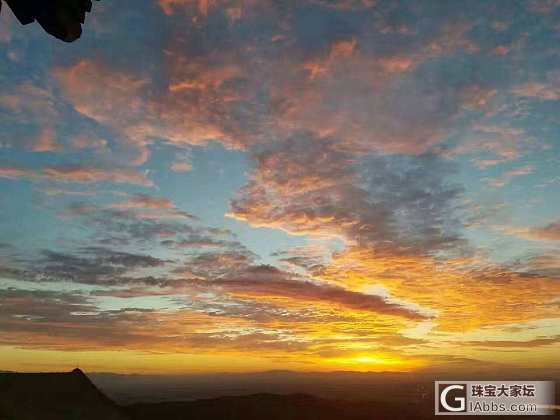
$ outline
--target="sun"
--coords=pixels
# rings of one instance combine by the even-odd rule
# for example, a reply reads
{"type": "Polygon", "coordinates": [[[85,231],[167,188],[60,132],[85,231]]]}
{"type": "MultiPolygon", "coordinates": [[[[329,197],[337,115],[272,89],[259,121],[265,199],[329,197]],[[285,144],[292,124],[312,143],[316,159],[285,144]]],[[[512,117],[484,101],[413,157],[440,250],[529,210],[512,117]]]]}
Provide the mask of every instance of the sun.
{"type": "Polygon", "coordinates": [[[414,360],[404,359],[398,356],[380,353],[361,353],[350,356],[334,358],[328,359],[327,363],[332,366],[337,366],[356,371],[408,371],[419,367],[423,364],[418,360],[414,360]]]}

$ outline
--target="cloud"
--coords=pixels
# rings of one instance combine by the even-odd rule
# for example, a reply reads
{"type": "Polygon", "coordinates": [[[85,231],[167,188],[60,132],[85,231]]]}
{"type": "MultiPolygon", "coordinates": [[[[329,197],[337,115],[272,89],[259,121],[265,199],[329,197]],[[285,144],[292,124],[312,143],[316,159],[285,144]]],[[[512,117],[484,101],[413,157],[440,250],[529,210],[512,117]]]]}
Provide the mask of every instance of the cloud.
{"type": "Polygon", "coordinates": [[[359,161],[351,154],[337,149],[337,143],[328,138],[317,138],[307,135],[299,135],[255,155],[256,168],[249,182],[231,203],[230,216],[248,222],[253,225],[280,228],[294,234],[341,237],[351,243],[357,243],[381,253],[387,252],[422,253],[457,245],[460,239],[453,231],[453,225],[460,222],[454,218],[455,202],[461,191],[459,187],[442,182],[441,174],[452,170],[436,157],[431,156],[399,158],[373,157],[359,161]]]}
{"type": "Polygon", "coordinates": [[[98,62],[87,59],[83,59],[72,66],[64,68],[60,67],[53,70],[53,75],[60,85],[67,100],[72,103],[76,111],[96,122],[117,130],[123,138],[119,144],[121,153],[133,163],[140,164],[146,161],[148,154],[146,147],[147,139],[153,130],[145,130],[151,123],[158,127],[143,97],[148,81],[142,78],[122,72],[110,70],[98,62]]]}
{"type": "Polygon", "coordinates": [[[4,320],[2,326],[5,331],[6,324],[12,323],[17,324],[27,321],[32,321],[39,322],[47,318],[51,321],[55,321],[62,322],[73,313],[97,313],[96,307],[90,303],[86,297],[77,293],[33,290],[29,290],[12,288],[0,289],[0,293],[3,303],[0,310],[4,320]]]}
{"type": "Polygon", "coordinates": [[[1,336],[0,341],[3,345],[17,345],[21,348],[71,351],[121,349],[143,350],[150,349],[163,353],[190,353],[202,350],[240,351],[251,352],[275,349],[280,352],[303,350],[307,345],[288,338],[279,331],[252,327],[240,320],[234,321],[217,314],[209,315],[183,309],[170,312],[156,312],[152,310],[131,307],[115,310],[100,310],[91,303],[94,299],[75,293],[45,292],[33,290],[9,289],[0,291],[3,303],[0,309],[0,325],[1,336]]]}
{"type": "Polygon", "coordinates": [[[14,179],[23,178],[27,177],[29,174],[26,170],[12,167],[1,167],[0,170],[0,178],[14,179]]]}
{"type": "Polygon", "coordinates": [[[514,89],[513,93],[518,96],[541,99],[542,100],[550,100],[555,101],[560,99],[560,86],[552,85],[546,83],[536,82],[529,82],[519,86],[514,89]]]}
{"type": "Polygon", "coordinates": [[[174,13],[178,7],[193,6],[197,8],[200,13],[205,16],[208,14],[209,0],[159,0],[158,4],[162,8],[163,12],[169,15],[174,13]]]}
{"type": "Polygon", "coordinates": [[[225,247],[234,246],[238,244],[236,242],[219,240],[214,239],[209,237],[197,236],[193,236],[189,238],[182,240],[167,240],[160,242],[163,246],[175,249],[187,249],[192,248],[196,249],[213,248],[221,248],[225,247]]]}
{"type": "Polygon", "coordinates": [[[502,231],[508,234],[522,237],[526,239],[534,240],[539,241],[553,241],[560,240],[560,221],[555,221],[544,226],[526,227],[507,227],[500,229],[502,231]]]}
{"type": "Polygon", "coordinates": [[[147,177],[147,173],[138,172],[133,170],[121,169],[107,170],[107,169],[73,166],[60,166],[58,167],[49,167],[45,168],[40,176],[47,179],[61,182],[80,183],[86,183],[111,182],[123,184],[131,184],[149,187],[154,185],[147,177]]]}
{"type": "Polygon", "coordinates": [[[42,130],[33,145],[32,150],[36,152],[53,152],[60,149],[60,146],[56,143],[55,134],[53,129],[47,127],[42,130]]]}
{"type": "Polygon", "coordinates": [[[49,181],[66,183],[89,184],[105,182],[110,182],[120,184],[130,184],[148,187],[153,187],[152,181],[148,179],[146,172],[139,172],[134,170],[124,169],[107,169],[91,167],[71,166],[52,166],[37,170],[25,168],[9,167],[4,167],[0,168],[0,177],[10,179],[24,179],[42,181],[49,181]]]}
{"type": "Polygon", "coordinates": [[[119,209],[171,209],[175,207],[171,200],[164,198],[159,198],[150,196],[146,194],[137,194],[132,197],[126,200],[118,202],[112,204],[111,207],[119,209]]]}
{"type": "MultiPolygon", "coordinates": [[[[85,58],[68,65],[58,66],[53,72],[65,99],[81,114],[118,133],[118,149],[133,164],[145,163],[149,155],[149,145],[160,140],[182,149],[216,140],[228,147],[244,150],[304,131],[312,132],[315,136],[337,138],[343,147],[356,153],[376,152],[414,154],[425,153],[448,136],[456,118],[467,110],[485,108],[497,90],[473,73],[451,83],[443,65],[434,78],[428,76],[429,70],[422,67],[429,62],[463,51],[474,53],[477,48],[468,36],[473,25],[467,21],[447,22],[437,30],[430,26],[421,37],[409,37],[396,43],[386,42],[387,34],[379,34],[360,25],[350,26],[337,14],[356,7],[373,13],[374,3],[361,1],[332,4],[328,2],[320,2],[347,30],[340,34],[318,26],[313,30],[322,31],[321,36],[298,29],[300,5],[289,8],[280,7],[272,2],[203,2],[184,0],[159,2],[167,16],[165,22],[169,41],[161,61],[161,83],[155,81],[144,67],[117,65],[104,58],[85,58]],[[266,19],[272,25],[260,39],[248,39],[238,27],[226,25],[203,44],[196,40],[207,23],[194,17],[199,14],[229,19],[231,9],[239,9],[243,19],[239,24],[247,31],[262,29],[257,20],[266,19]],[[184,20],[192,17],[193,32],[184,37],[184,20]]],[[[189,160],[178,160],[171,167],[182,171],[189,170],[189,160]]],[[[316,4],[308,12],[317,14],[317,19],[330,19],[316,4]]],[[[372,14],[375,24],[381,18],[372,14]]]]}
{"type": "Polygon", "coordinates": [[[239,244],[238,249],[218,250],[215,252],[205,252],[198,254],[193,254],[187,261],[184,268],[176,269],[177,273],[188,277],[203,278],[209,280],[217,279],[240,271],[250,266],[256,259],[256,255],[239,244]]]}
{"type": "Polygon", "coordinates": [[[98,210],[98,207],[92,204],[79,202],[69,204],[62,212],[58,213],[62,218],[68,217],[72,218],[73,217],[78,217],[94,213],[98,210]]]}
{"type": "Polygon", "coordinates": [[[320,284],[309,281],[303,281],[291,278],[279,270],[270,266],[255,266],[247,269],[243,272],[231,277],[227,277],[222,280],[213,280],[212,285],[218,285],[230,293],[240,294],[244,296],[261,297],[266,296],[279,297],[301,301],[319,302],[327,304],[335,304],[352,309],[388,315],[400,316],[412,319],[426,319],[427,316],[396,304],[386,302],[382,297],[351,291],[334,285],[320,284]]]}
{"type": "Polygon", "coordinates": [[[527,9],[535,13],[544,14],[548,14],[554,11],[560,4],[559,0],[545,0],[541,1],[531,0],[527,2],[527,9]]]}
{"type": "MultiPolygon", "coordinates": [[[[245,0],[235,1],[164,0],[134,3],[134,9],[108,6],[95,23],[91,43],[63,58],[46,54],[27,82],[23,73],[1,96],[1,147],[32,153],[37,166],[20,166],[13,161],[0,168],[0,178],[38,181],[67,227],[47,251],[9,249],[14,258],[0,260],[2,274],[22,287],[34,281],[37,287],[80,287],[72,296],[18,291],[5,294],[10,302],[0,326],[3,343],[58,349],[138,349],[156,352],[223,351],[320,364],[325,355],[347,356],[387,347],[403,355],[454,351],[447,359],[458,360],[471,348],[434,347],[478,327],[557,317],[557,306],[550,300],[558,291],[558,265],[552,254],[530,254],[519,264],[499,264],[464,239],[466,190],[452,181],[462,176],[454,159],[465,155],[480,169],[518,160],[530,149],[537,123],[523,118],[532,99],[554,101],[558,95],[555,73],[539,76],[541,64],[551,65],[554,56],[542,50],[540,19],[517,21],[514,12],[480,2],[458,13],[453,3],[394,6],[367,0],[278,2],[245,0]],[[157,167],[179,172],[192,171],[191,149],[214,141],[247,154],[249,167],[246,184],[232,199],[229,215],[254,227],[265,226],[326,244],[322,249],[298,247],[258,257],[227,231],[207,226],[163,196],[130,193],[115,199],[113,191],[94,190],[100,182],[147,187],[154,186],[150,173],[133,167],[157,167]],[[127,301],[154,304],[151,311],[101,309],[127,301]],[[526,58],[533,63],[530,81],[524,71],[511,71],[512,65],[526,58]],[[432,326],[414,338],[402,335],[425,319],[432,326]],[[131,26],[146,28],[134,37],[122,36],[131,26]],[[263,266],[259,257],[270,257],[280,268],[263,266]],[[174,155],[164,163],[159,151],[171,149],[174,155]],[[107,45],[110,39],[114,48],[89,50],[90,45],[107,45]],[[84,202],[68,203],[70,196],[81,196],[84,202]]],[[[497,187],[537,169],[536,164],[510,170],[487,182],[497,187]]],[[[528,229],[523,234],[555,240],[555,223],[528,229]]]]}
{"type": "Polygon", "coordinates": [[[522,263],[520,268],[530,275],[541,276],[546,276],[556,280],[560,279],[560,257],[553,251],[544,251],[540,254],[530,256],[522,263]]]}
{"type": "Polygon", "coordinates": [[[452,149],[443,152],[444,156],[452,157],[464,155],[473,155],[483,153],[491,155],[485,155],[479,156],[473,159],[474,165],[481,169],[512,161],[517,160],[528,147],[530,138],[524,129],[496,125],[478,124],[472,127],[471,132],[467,134],[467,138],[452,149]]]}
{"type": "MultiPolygon", "coordinates": [[[[141,256],[95,248],[80,250],[82,256],[46,252],[41,263],[43,273],[50,269],[51,279],[84,282],[104,289],[95,289],[87,295],[82,292],[29,291],[21,289],[0,290],[4,304],[0,311],[7,315],[0,323],[3,344],[23,343],[23,347],[73,350],[122,348],[159,350],[166,353],[191,352],[196,349],[242,350],[247,353],[274,349],[281,354],[328,346],[335,346],[340,342],[314,337],[312,332],[321,325],[325,328],[344,329],[345,335],[374,330],[374,326],[389,322],[394,326],[424,318],[422,314],[397,304],[386,302],[381,297],[353,292],[337,286],[299,280],[286,273],[268,266],[244,265],[239,269],[231,265],[228,275],[218,278],[199,279],[136,277],[129,277],[121,270],[144,265],[153,266],[161,263],[141,256]],[[114,310],[101,309],[96,305],[97,299],[108,296],[123,299],[145,296],[157,297],[174,296],[175,303],[166,302],[166,310],[142,310],[128,307],[114,310]],[[31,339],[22,341],[24,335],[31,339]],[[345,328],[340,323],[349,323],[345,328]]],[[[206,264],[205,272],[210,274],[209,265],[216,264],[223,268],[224,256],[217,259],[206,258],[197,260],[201,265],[206,264]]],[[[22,276],[14,271],[10,274],[6,271],[8,278],[22,276]]],[[[32,280],[29,272],[25,277],[32,280]]],[[[400,346],[403,342],[393,342],[400,346]]]]}
{"type": "Polygon", "coordinates": [[[108,145],[108,141],[102,138],[97,137],[88,133],[84,133],[76,136],[71,139],[71,147],[78,150],[85,149],[104,150],[108,145]]]}
{"type": "MultiPolygon", "coordinates": [[[[119,154],[128,157],[128,161],[133,164],[144,164],[149,155],[148,145],[156,139],[163,139],[180,146],[205,143],[217,139],[223,141],[227,145],[238,146],[239,142],[229,135],[223,125],[231,118],[231,111],[222,108],[228,104],[228,99],[222,97],[228,93],[222,84],[242,73],[234,66],[209,68],[206,60],[199,61],[184,57],[178,57],[169,62],[169,91],[152,89],[144,75],[112,68],[98,61],[85,59],[69,67],[59,67],[53,72],[65,96],[78,112],[105,126],[117,131],[120,135],[119,154]]],[[[181,166],[185,170],[185,160],[181,166]]]]}
{"type": "Polygon", "coordinates": [[[541,337],[530,340],[525,341],[503,340],[496,340],[474,341],[465,341],[460,344],[474,347],[499,348],[531,348],[556,344],[560,342],[560,336],[554,337],[541,337]]]}
{"type": "Polygon", "coordinates": [[[530,165],[525,166],[516,168],[506,172],[500,176],[496,178],[488,179],[487,181],[488,185],[494,188],[499,188],[503,187],[509,183],[510,183],[512,179],[517,177],[524,176],[534,173],[534,166],[530,165]]]}
{"type": "Polygon", "coordinates": [[[182,210],[178,209],[172,201],[166,198],[160,197],[155,197],[145,194],[134,194],[131,198],[111,204],[110,208],[121,212],[121,214],[130,216],[139,220],[196,220],[197,218],[191,214],[182,210]]]}
{"type": "Polygon", "coordinates": [[[381,256],[369,250],[354,247],[335,254],[330,264],[314,274],[325,280],[333,281],[353,290],[366,290],[374,284],[384,288],[395,301],[413,302],[425,309],[436,311],[433,328],[438,331],[462,333],[478,328],[555,317],[553,308],[547,303],[560,287],[557,281],[545,272],[532,272],[527,267],[500,265],[477,255],[471,256],[465,255],[440,261],[426,256],[403,256],[393,255],[381,256]],[[479,300],[480,293],[486,296],[485,301],[479,300]]]}
{"type": "Polygon", "coordinates": [[[333,251],[329,246],[328,242],[324,243],[320,242],[303,246],[294,247],[285,251],[279,251],[272,254],[271,256],[278,258],[281,264],[286,265],[291,268],[302,268],[310,272],[328,264],[331,255],[333,251]]]}
{"type": "Polygon", "coordinates": [[[198,219],[190,214],[176,208],[153,209],[131,208],[122,209],[109,206],[99,206],[90,202],[72,202],[58,214],[63,217],[78,218],[74,222],[79,223],[91,230],[91,240],[104,245],[120,245],[136,243],[145,245],[154,241],[159,241],[163,238],[173,239],[182,235],[200,235],[209,234],[218,236],[230,234],[226,231],[217,231],[212,228],[193,225],[198,219]]]}
{"type": "Polygon", "coordinates": [[[37,152],[52,152],[61,150],[61,146],[57,141],[59,123],[61,119],[60,102],[53,93],[51,89],[37,86],[29,82],[25,82],[8,87],[0,97],[0,106],[3,112],[0,122],[2,129],[0,140],[1,147],[7,147],[27,150],[37,152]]]}
{"type": "Polygon", "coordinates": [[[310,0],[311,3],[315,3],[328,8],[332,8],[342,10],[358,10],[372,8],[376,6],[377,2],[376,0],[345,0],[341,1],[325,0],[310,0]]]}
{"type": "Polygon", "coordinates": [[[49,196],[60,196],[58,195],[65,196],[63,195],[72,196],[95,196],[98,192],[95,190],[91,190],[87,191],[81,190],[73,190],[61,188],[53,187],[48,187],[41,189],[41,192],[49,196]]]}
{"type": "Polygon", "coordinates": [[[188,172],[192,169],[192,165],[188,162],[179,162],[175,161],[170,167],[172,171],[177,172],[188,172]]]}
{"type": "Polygon", "coordinates": [[[145,255],[136,254],[97,247],[81,248],[76,254],[67,254],[51,251],[43,251],[42,258],[32,264],[29,273],[34,273],[32,277],[42,281],[68,281],[87,284],[119,284],[119,278],[141,268],[163,267],[168,261],[145,255]]]}
{"type": "Polygon", "coordinates": [[[184,153],[177,154],[173,162],[170,167],[171,170],[175,172],[187,172],[191,171],[193,167],[192,164],[192,157],[189,152],[182,152],[184,153]]]}
{"type": "MultiPolygon", "coordinates": [[[[276,98],[274,102],[282,104],[275,116],[282,131],[297,127],[302,130],[309,130],[321,136],[339,137],[346,147],[363,153],[372,152],[411,154],[422,154],[444,140],[450,133],[450,124],[462,111],[463,107],[483,106],[491,95],[473,91],[474,81],[465,81],[462,86],[450,88],[438,84],[437,88],[427,83],[422,71],[419,71],[422,62],[430,58],[432,52],[416,55],[398,54],[378,57],[366,55],[356,46],[352,51],[339,54],[339,43],[332,46],[331,53],[325,61],[312,61],[305,65],[310,73],[310,81],[294,83],[275,93],[281,96],[288,88],[289,96],[276,98]]],[[[445,54],[450,46],[444,45],[434,55],[445,54]]]]}
{"type": "Polygon", "coordinates": [[[555,70],[543,74],[539,78],[538,76],[523,83],[518,84],[512,88],[512,93],[517,96],[545,101],[556,101],[560,99],[560,74],[555,70]]]}

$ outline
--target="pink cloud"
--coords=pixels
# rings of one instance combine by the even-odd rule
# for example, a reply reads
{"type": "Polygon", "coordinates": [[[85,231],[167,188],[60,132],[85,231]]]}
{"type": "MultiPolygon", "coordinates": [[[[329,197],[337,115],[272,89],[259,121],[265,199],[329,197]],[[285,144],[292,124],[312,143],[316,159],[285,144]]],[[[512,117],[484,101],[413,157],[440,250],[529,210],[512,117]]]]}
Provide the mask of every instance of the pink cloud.
{"type": "Polygon", "coordinates": [[[149,195],[143,194],[138,194],[124,201],[117,202],[112,205],[113,208],[124,209],[171,209],[175,207],[173,203],[169,199],[165,198],[155,197],[149,195]]]}
{"type": "Polygon", "coordinates": [[[110,182],[122,184],[130,184],[150,187],[154,185],[147,177],[147,173],[138,172],[133,170],[121,169],[117,169],[111,170],[107,169],[73,166],[55,166],[37,170],[8,167],[0,168],[0,177],[12,179],[22,178],[33,180],[44,180],[71,183],[87,184],[105,182],[110,182]]]}
{"type": "Polygon", "coordinates": [[[536,228],[530,231],[531,235],[537,238],[544,240],[551,240],[556,241],[560,240],[560,222],[556,222],[541,228],[536,228]]]}
{"type": "Polygon", "coordinates": [[[473,159],[473,163],[478,167],[482,169],[499,164],[515,160],[519,158],[524,150],[530,145],[530,139],[523,129],[506,126],[475,124],[472,128],[472,132],[467,135],[467,138],[452,149],[444,152],[445,155],[451,157],[465,155],[471,155],[483,153],[491,153],[491,157],[483,156],[479,156],[473,159]]]}
{"type": "Polygon", "coordinates": [[[514,178],[528,175],[534,172],[534,167],[530,165],[520,167],[506,172],[502,175],[496,178],[488,179],[487,181],[489,186],[496,188],[501,188],[508,184],[514,178]]]}
{"type": "Polygon", "coordinates": [[[68,166],[66,167],[53,167],[45,168],[42,172],[42,176],[48,179],[63,182],[88,183],[109,182],[139,185],[147,187],[153,186],[153,183],[147,178],[147,174],[133,170],[119,169],[108,170],[99,168],[77,167],[68,166]]]}
{"type": "Polygon", "coordinates": [[[0,178],[3,178],[14,179],[27,177],[29,174],[26,170],[10,167],[0,167],[0,178]]]}
{"type": "Polygon", "coordinates": [[[556,82],[551,83],[535,82],[528,82],[513,89],[513,93],[518,96],[528,97],[533,98],[544,100],[560,100],[560,84],[556,82]]]}
{"type": "Polygon", "coordinates": [[[41,130],[37,138],[32,147],[32,150],[36,152],[51,152],[55,151],[60,150],[61,146],[57,144],[55,137],[55,132],[51,127],[46,127],[41,130]]]}

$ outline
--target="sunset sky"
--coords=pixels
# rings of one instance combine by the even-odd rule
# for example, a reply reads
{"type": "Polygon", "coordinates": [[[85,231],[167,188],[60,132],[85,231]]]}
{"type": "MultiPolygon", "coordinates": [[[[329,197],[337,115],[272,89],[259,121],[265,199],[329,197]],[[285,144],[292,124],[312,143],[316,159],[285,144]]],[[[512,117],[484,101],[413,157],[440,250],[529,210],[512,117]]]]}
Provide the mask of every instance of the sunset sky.
{"type": "Polygon", "coordinates": [[[101,0],[87,17],[82,38],[68,45],[48,35],[36,24],[21,26],[5,4],[0,21],[0,369],[25,371],[81,368],[98,371],[151,373],[238,372],[283,369],[307,371],[411,371],[434,368],[510,367],[519,368],[560,368],[560,2],[556,0],[525,1],[239,0],[101,0]]]}

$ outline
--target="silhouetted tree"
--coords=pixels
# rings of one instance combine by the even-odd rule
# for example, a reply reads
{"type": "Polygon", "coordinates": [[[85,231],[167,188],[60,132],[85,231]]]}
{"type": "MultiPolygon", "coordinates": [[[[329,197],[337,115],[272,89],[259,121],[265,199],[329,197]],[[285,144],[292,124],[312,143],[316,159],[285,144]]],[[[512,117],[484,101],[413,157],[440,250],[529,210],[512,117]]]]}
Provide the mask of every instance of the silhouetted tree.
{"type": "MultiPolygon", "coordinates": [[[[67,42],[71,42],[79,38],[82,32],[81,24],[84,24],[86,12],[90,12],[92,8],[92,0],[5,0],[9,7],[20,22],[25,25],[36,21],[42,26],[45,31],[59,39],[67,42]]],[[[2,0],[0,0],[0,11],[2,6],[2,0]]]]}

